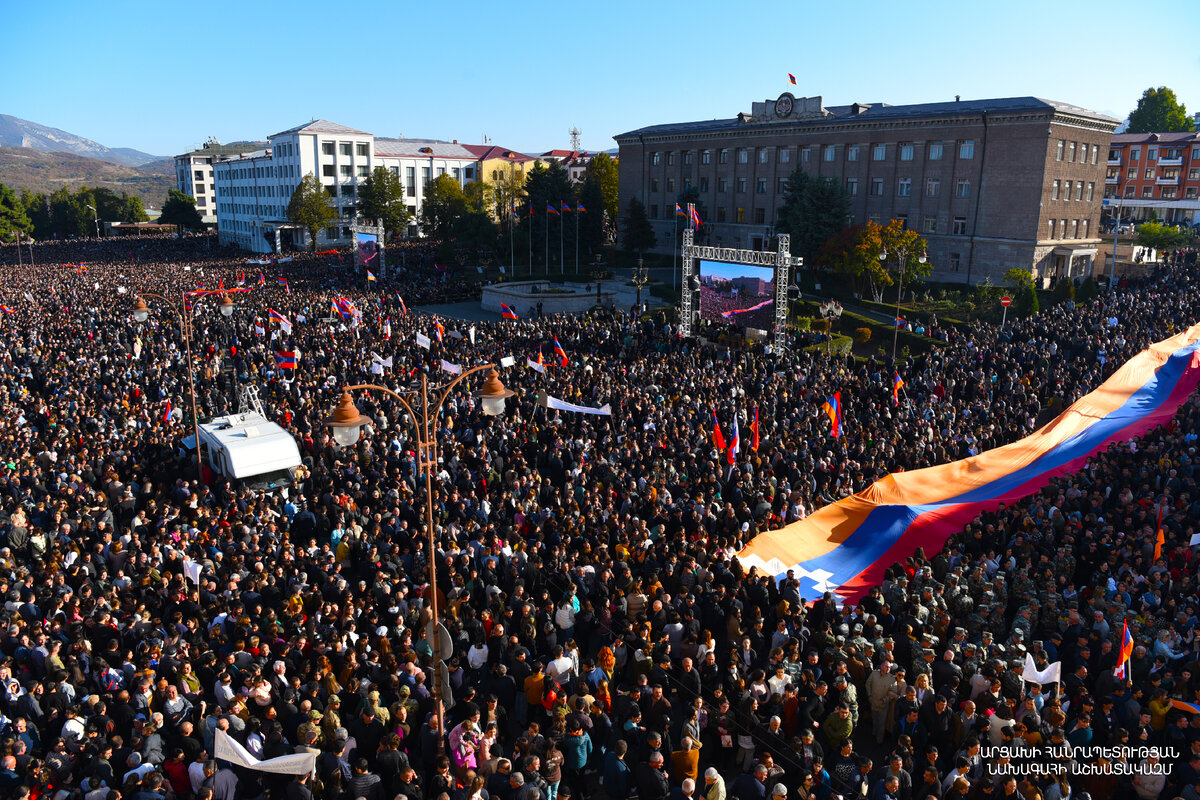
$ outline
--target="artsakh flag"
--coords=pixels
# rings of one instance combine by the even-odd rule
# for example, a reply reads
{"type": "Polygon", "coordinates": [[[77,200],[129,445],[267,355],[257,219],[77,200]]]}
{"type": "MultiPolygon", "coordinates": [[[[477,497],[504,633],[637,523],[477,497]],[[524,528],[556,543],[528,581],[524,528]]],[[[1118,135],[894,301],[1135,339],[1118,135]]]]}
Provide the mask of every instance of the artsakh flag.
{"type": "Polygon", "coordinates": [[[391,330],[390,317],[384,322],[383,331],[383,338],[386,340],[390,340],[391,336],[391,330]]]}
{"type": "Polygon", "coordinates": [[[1114,672],[1115,677],[1122,680],[1127,678],[1127,665],[1132,656],[1134,647],[1132,637],[1128,629],[1128,622],[1126,618],[1123,628],[1122,639],[1118,655],[1118,664],[1114,672]]]}
{"type": "Polygon", "coordinates": [[[712,437],[714,447],[720,450],[724,450],[726,445],[715,409],[713,409],[713,422],[714,428],[712,437]]]}
{"type": "Polygon", "coordinates": [[[165,423],[169,423],[171,421],[172,405],[170,400],[168,398],[165,409],[161,420],[165,423]]]}
{"type": "Polygon", "coordinates": [[[502,302],[501,304],[502,318],[514,320],[518,320],[519,318],[515,311],[508,305],[502,302]]]}
{"type": "Polygon", "coordinates": [[[295,350],[287,351],[276,350],[274,353],[274,358],[277,365],[280,369],[297,369],[297,360],[295,350]]]}
{"type": "Polygon", "coordinates": [[[753,435],[752,444],[752,450],[757,452],[759,448],[759,423],[758,419],[759,413],[757,405],[754,411],[754,416],[751,425],[751,430],[753,435]]]}
{"type": "Polygon", "coordinates": [[[898,392],[904,387],[905,383],[900,377],[898,373],[896,373],[894,378],[893,389],[893,400],[894,404],[898,405],[898,392]]]}
{"type": "Polygon", "coordinates": [[[835,439],[840,437],[842,424],[842,417],[839,391],[822,404],[822,408],[829,417],[831,422],[831,434],[835,439]]]}
{"type": "Polygon", "coordinates": [[[568,359],[564,349],[555,336],[554,339],[554,344],[555,352],[560,356],[560,366],[564,367],[568,365],[568,359]]]}
{"type": "Polygon", "coordinates": [[[736,462],[736,457],[740,450],[740,444],[738,422],[738,416],[735,411],[733,422],[733,428],[732,437],[727,452],[727,463],[733,466],[736,462]]]}

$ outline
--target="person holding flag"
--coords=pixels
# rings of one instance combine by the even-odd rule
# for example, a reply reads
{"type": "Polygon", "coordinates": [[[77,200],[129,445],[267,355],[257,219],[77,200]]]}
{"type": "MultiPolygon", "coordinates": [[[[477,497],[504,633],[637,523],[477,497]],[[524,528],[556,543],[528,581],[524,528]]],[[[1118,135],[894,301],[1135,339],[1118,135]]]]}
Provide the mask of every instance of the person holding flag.
{"type": "Polygon", "coordinates": [[[559,367],[566,367],[568,364],[568,359],[565,350],[559,342],[556,336],[554,336],[554,348],[556,353],[560,359],[559,367]]]}
{"type": "Polygon", "coordinates": [[[842,412],[840,398],[840,390],[822,404],[822,408],[831,421],[831,436],[836,439],[840,437],[842,426],[842,412]]]}
{"type": "Polygon", "coordinates": [[[266,282],[264,273],[260,269],[260,273],[258,277],[258,282],[257,280],[259,286],[265,286],[266,282]]]}
{"type": "Polygon", "coordinates": [[[735,465],[736,461],[736,457],[740,452],[740,445],[738,421],[738,415],[735,411],[733,421],[732,436],[727,451],[727,463],[731,466],[735,465]]]}
{"type": "Polygon", "coordinates": [[[759,410],[757,405],[754,410],[754,415],[751,425],[752,439],[751,449],[756,452],[759,450],[759,410]]]}
{"type": "Polygon", "coordinates": [[[169,424],[172,418],[172,404],[170,399],[168,398],[166,402],[165,410],[162,416],[162,422],[169,424]]]}
{"type": "Polygon", "coordinates": [[[1155,544],[1152,561],[1157,562],[1162,556],[1162,548],[1165,543],[1165,538],[1162,524],[1163,510],[1163,504],[1160,502],[1157,513],[1156,532],[1155,544]]]}
{"type": "Polygon", "coordinates": [[[1133,655],[1134,645],[1133,640],[1128,628],[1128,619],[1126,618],[1124,622],[1121,643],[1118,654],[1118,664],[1113,673],[1118,680],[1127,680],[1129,676],[1128,664],[1133,655]]]}
{"type": "Polygon", "coordinates": [[[376,277],[370,270],[366,270],[366,278],[368,282],[376,282],[376,277]]]}
{"type": "Polygon", "coordinates": [[[390,316],[385,321],[383,327],[383,338],[386,340],[390,340],[391,336],[391,329],[390,316]]]}
{"type": "Polygon", "coordinates": [[[501,302],[501,315],[503,319],[518,320],[520,319],[514,309],[505,303],[501,302]]]}
{"type": "Polygon", "coordinates": [[[290,320],[282,314],[270,308],[268,310],[270,320],[279,324],[284,333],[290,334],[292,330],[292,324],[290,320]]]}
{"type": "Polygon", "coordinates": [[[407,314],[407,310],[406,305],[401,295],[397,291],[396,298],[400,306],[402,314],[407,314]]]}
{"type": "Polygon", "coordinates": [[[898,406],[899,400],[898,394],[905,384],[897,372],[894,377],[892,394],[893,398],[893,404],[898,406]]]}
{"type": "Polygon", "coordinates": [[[726,446],[725,442],[715,408],[713,410],[713,422],[714,428],[712,438],[714,447],[720,450],[724,450],[726,446]]]}
{"type": "Polygon", "coordinates": [[[434,324],[436,337],[439,342],[442,342],[444,337],[444,327],[440,320],[435,320],[434,324]]]}

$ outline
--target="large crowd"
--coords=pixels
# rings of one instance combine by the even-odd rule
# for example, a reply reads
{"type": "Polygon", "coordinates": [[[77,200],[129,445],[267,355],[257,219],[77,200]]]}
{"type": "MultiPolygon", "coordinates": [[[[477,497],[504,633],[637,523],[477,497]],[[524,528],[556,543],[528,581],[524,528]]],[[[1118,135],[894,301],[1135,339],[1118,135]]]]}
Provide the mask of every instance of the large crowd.
{"type": "Polygon", "coordinates": [[[475,269],[444,269],[418,248],[373,282],[337,257],[301,254],[263,267],[197,237],[41,243],[18,271],[15,252],[0,253],[9,276],[0,299],[0,589],[7,635],[0,646],[0,796],[27,798],[254,800],[452,800],[869,798],[879,800],[980,797],[1200,798],[1200,700],[1200,612],[1190,543],[1200,511],[1195,483],[1200,404],[1193,396],[1170,425],[1106,451],[1036,495],[973,520],[938,553],[914,553],[857,604],[840,604],[807,584],[744,572],[734,556],[747,541],[894,473],[964,457],[1020,438],[1093,388],[1139,350],[1200,320],[1200,275],[1182,264],[1102,296],[1007,325],[931,326],[938,347],[901,365],[802,351],[708,349],[674,335],[673,320],[609,314],[467,323],[421,313],[418,304],[478,295],[475,269]],[[239,386],[257,385],[267,415],[295,436],[304,461],[289,491],[248,488],[206,470],[203,482],[183,441],[191,432],[188,357],[178,314],[188,314],[200,418],[234,410],[239,386]],[[440,365],[494,363],[516,357],[500,377],[516,394],[502,417],[484,416],[470,385],[450,393],[438,423],[432,550],[411,420],[387,394],[361,392],[354,401],[374,422],[358,444],[339,450],[325,421],[345,384],[379,383],[400,391],[451,377],[440,365]],[[215,759],[218,731],[260,759],[315,753],[314,771],[292,777],[215,759]],[[442,681],[426,631],[433,593],[453,646],[442,681]],[[218,314],[211,294],[183,303],[185,291],[238,286],[232,317],[218,314]],[[1063,680],[1046,686],[1021,680],[1027,653],[1041,669],[1061,661],[1063,680]],[[585,407],[611,406],[611,417],[552,410],[537,404],[539,391],[585,407]],[[733,465],[713,443],[714,416],[728,438],[736,414],[742,443],[733,465]],[[836,390],[843,398],[843,434],[835,439],[820,404],[836,390]],[[1124,678],[1113,674],[1126,622],[1137,646],[1124,678]],[[298,369],[279,369],[273,351],[295,351],[298,369]],[[141,325],[130,314],[139,295],[154,313],[141,325]],[[342,297],[362,313],[347,320],[330,310],[342,297]],[[267,316],[270,308],[294,322],[289,334],[267,316]],[[756,450],[747,431],[756,411],[761,435],[756,450]],[[438,586],[427,586],[429,558],[438,561],[438,586]],[[1073,758],[1063,746],[1108,748],[1073,758]],[[1154,558],[1159,510],[1166,541],[1154,558]],[[544,349],[544,373],[524,367],[544,349]],[[442,683],[443,728],[433,701],[442,683]],[[906,385],[893,403],[894,374],[906,385]]]}

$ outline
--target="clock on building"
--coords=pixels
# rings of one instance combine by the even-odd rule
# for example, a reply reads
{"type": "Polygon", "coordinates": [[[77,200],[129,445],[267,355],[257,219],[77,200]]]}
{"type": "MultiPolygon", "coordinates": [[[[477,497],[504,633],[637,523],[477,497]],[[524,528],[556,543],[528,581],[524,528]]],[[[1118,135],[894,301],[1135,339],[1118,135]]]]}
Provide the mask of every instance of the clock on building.
{"type": "Polygon", "coordinates": [[[780,118],[784,118],[790,115],[794,106],[794,97],[789,93],[785,93],[780,95],[775,104],[775,115],[780,118]]]}

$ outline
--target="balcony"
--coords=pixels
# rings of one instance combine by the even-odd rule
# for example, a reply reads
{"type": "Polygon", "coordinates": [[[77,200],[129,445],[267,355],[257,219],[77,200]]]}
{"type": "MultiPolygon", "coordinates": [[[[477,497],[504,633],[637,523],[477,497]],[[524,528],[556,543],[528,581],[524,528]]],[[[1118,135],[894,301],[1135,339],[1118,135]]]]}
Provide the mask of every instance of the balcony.
{"type": "Polygon", "coordinates": [[[1119,183],[1119,177],[1105,177],[1105,184],[1110,185],[1115,185],[1119,183]]]}
{"type": "Polygon", "coordinates": [[[1159,166],[1183,166],[1183,158],[1182,157],[1170,158],[1159,158],[1157,162],[1159,166]]]}
{"type": "Polygon", "coordinates": [[[1156,185],[1167,186],[1175,186],[1179,185],[1180,180],[1178,176],[1173,177],[1158,177],[1156,181],[1156,185]]]}
{"type": "Polygon", "coordinates": [[[1120,156],[1115,157],[1117,158],[1110,158],[1106,161],[1108,166],[1119,166],[1122,164],[1122,160],[1120,156]]]}

